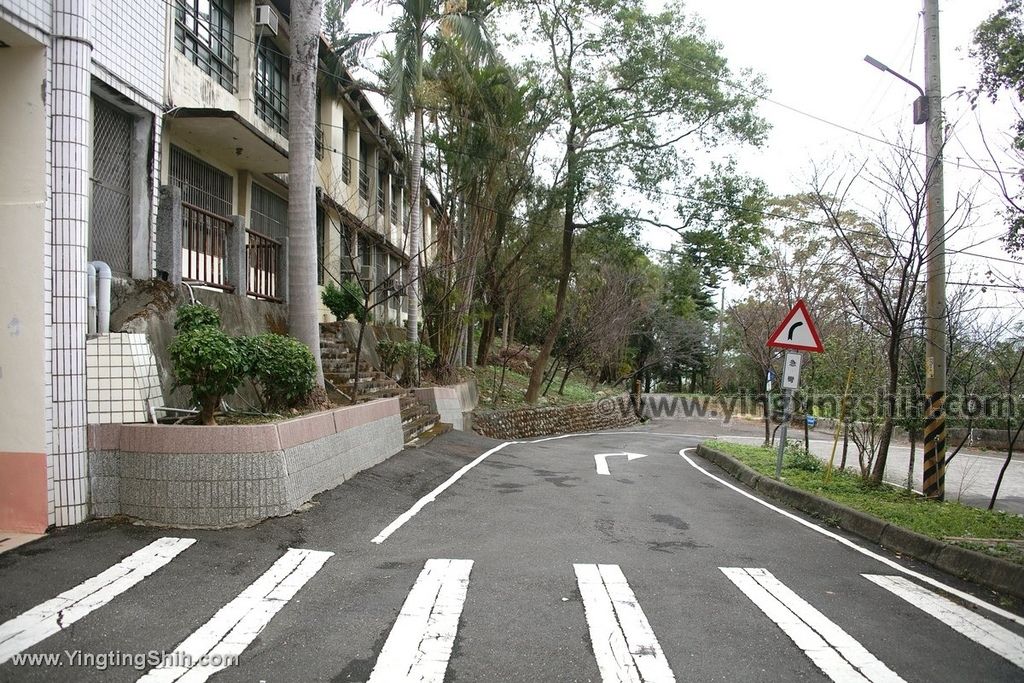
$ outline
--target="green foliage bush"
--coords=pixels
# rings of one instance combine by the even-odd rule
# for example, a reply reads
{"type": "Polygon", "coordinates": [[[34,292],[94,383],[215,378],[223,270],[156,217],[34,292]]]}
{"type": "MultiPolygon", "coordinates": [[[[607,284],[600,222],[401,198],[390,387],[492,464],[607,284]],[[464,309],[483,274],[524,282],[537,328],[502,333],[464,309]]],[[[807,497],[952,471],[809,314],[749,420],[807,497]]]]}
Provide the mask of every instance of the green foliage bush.
{"type": "Polygon", "coordinates": [[[350,315],[354,315],[359,322],[366,322],[367,312],[364,303],[364,293],[357,283],[350,279],[344,281],[339,289],[333,282],[329,282],[322,293],[322,300],[324,304],[338,320],[344,320],[350,315]]]}
{"type": "Polygon", "coordinates": [[[784,463],[787,468],[796,469],[809,472],[817,472],[821,470],[822,466],[821,461],[815,456],[807,452],[799,442],[795,441],[788,441],[784,453],[784,463]]]}
{"type": "Polygon", "coordinates": [[[277,409],[291,407],[305,399],[315,386],[316,367],[313,355],[305,345],[292,337],[269,333],[265,333],[256,336],[240,339],[239,343],[243,351],[245,373],[251,378],[259,393],[264,409],[277,409]]]}
{"type": "Polygon", "coordinates": [[[190,331],[202,327],[209,327],[220,328],[221,320],[218,311],[200,303],[182,305],[178,308],[174,328],[179,333],[190,331]]]}
{"type": "Polygon", "coordinates": [[[216,326],[209,324],[202,324],[182,330],[170,344],[169,351],[174,368],[174,377],[179,384],[190,387],[193,401],[200,409],[200,422],[209,425],[216,424],[214,414],[222,398],[236,389],[244,375],[245,365],[240,345],[216,326]]]}
{"type": "Polygon", "coordinates": [[[388,339],[378,341],[377,349],[385,374],[392,375],[395,367],[401,363],[411,364],[418,362],[423,366],[430,365],[436,358],[436,352],[426,344],[403,341],[398,342],[388,339]]]}

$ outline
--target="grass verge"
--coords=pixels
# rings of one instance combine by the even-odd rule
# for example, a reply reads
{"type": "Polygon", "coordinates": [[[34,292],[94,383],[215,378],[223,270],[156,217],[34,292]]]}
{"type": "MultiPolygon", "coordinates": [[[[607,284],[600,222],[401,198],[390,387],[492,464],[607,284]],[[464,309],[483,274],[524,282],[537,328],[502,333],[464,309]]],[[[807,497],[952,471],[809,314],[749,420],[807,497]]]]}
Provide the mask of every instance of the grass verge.
{"type": "MultiPolygon", "coordinates": [[[[1006,512],[985,510],[956,503],[930,500],[906,490],[886,485],[878,486],[867,484],[857,475],[849,472],[834,471],[828,484],[823,481],[824,469],[816,458],[804,456],[802,450],[786,452],[782,474],[784,483],[878,517],[891,523],[931,537],[1009,560],[1024,565],[1024,517],[1006,512]]],[[[776,452],[770,449],[721,441],[706,441],[706,446],[730,455],[763,475],[774,476],[776,452]]]]}

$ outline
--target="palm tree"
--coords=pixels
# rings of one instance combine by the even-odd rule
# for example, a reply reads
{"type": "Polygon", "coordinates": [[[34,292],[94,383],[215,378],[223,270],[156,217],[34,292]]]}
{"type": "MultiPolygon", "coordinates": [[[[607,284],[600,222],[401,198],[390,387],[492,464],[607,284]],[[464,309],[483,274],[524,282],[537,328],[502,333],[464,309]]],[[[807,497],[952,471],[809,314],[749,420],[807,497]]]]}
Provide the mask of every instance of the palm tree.
{"type": "Polygon", "coordinates": [[[425,56],[428,46],[441,40],[451,40],[461,43],[470,54],[481,55],[489,48],[483,21],[487,4],[481,0],[449,0],[442,15],[431,0],[394,0],[393,5],[401,10],[391,27],[395,37],[394,50],[389,54],[386,70],[389,89],[396,121],[403,123],[413,116],[413,134],[410,176],[410,199],[411,205],[409,247],[409,281],[413,289],[408,298],[407,338],[411,342],[419,342],[420,301],[419,294],[420,260],[423,243],[422,189],[423,127],[425,84],[425,56]]]}
{"type": "Polygon", "coordinates": [[[317,383],[322,388],[324,383],[319,340],[316,232],[315,181],[315,145],[314,138],[318,53],[323,0],[292,0],[290,24],[291,56],[289,91],[289,203],[288,209],[289,237],[288,247],[289,332],[309,347],[316,361],[317,383]]]}

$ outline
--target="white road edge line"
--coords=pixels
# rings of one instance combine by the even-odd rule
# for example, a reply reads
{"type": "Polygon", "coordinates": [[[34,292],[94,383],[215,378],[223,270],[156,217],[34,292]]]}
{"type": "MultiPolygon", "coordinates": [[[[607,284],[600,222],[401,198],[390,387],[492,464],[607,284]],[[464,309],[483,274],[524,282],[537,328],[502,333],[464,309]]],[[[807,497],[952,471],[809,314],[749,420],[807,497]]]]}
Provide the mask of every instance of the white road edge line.
{"type": "Polygon", "coordinates": [[[703,474],[757,503],[814,531],[838,542],[903,574],[935,587],[964,601],[991,612],[1005,619],[1024,625],[1024,617],[1012,613],[982,600],[965,592],[947,585],[937,580],[904,567],[889,559],[863,547],[831,531],[812,523],[761,499],[756,496],[709,472],[693,461],[685,452],[695,450],[693,447],[683,449],[678,452],[690,465],[703,474]]]}
{"type": "Polygon", "coordinates": [[[69,626],[128,590],[165,565],[194,543],[196,539],[186,538],[163,537],[140,549],[106,570],[78,585],[0,625],[0,665],[16,654],[69,626]]]}
{"type": "Polygon", "coordinates": [[[443,682],[457,632],[459,620],[466,597],[473,562],[469,560],[430,559],[426,563],[407,597],[383,647],[367,683],[443,682]]]}
{"type": "Polygon", "coordinates": [[[618,565],[608,564],[573,564],[582,599],[594,654],[604,683],[638,682],[655,682],[672,683],[676,680],[653,631],[637,600],[618,565]]]}
{"type": "Polygon", "coordinates": [[[474,467],[492,454],[506,447],[521,442],[513,441],[502,443],[479,456],[471,462],[461,468],[447,480],[415,503],[412,507],[393,521],[375,537],[370,542],[380,544],[418,513],[428,504],[432,502],[443,492],[474,467]]]}
{"type": "Polygon", "coordinates": [[[812,660],[815,665],[832,680],[837,682],[860,681],[900,683],[904,680],[888,668],[841,628],[789,589],[764,568],[735,568],[721,567],[721,571],[812,660]]]}
{"type": "Polygon", "coordinates": [[[161,663],[137,680],[150,683],[186,680],[190,683],[200,683],[229,665],[232,659],[238,657],[262,631],[270,621],[321,568],[334,553],[330,552],[290,548],[261,576],[221,609],[207,622],[178,645],[173,652],[166,655],[161,663]]]}
{"type": "Polygon", "coordinates": [[[903,577],[863,574],[862,576],[906,601],[944,623],[954,630],[1011,662],[1018,667],[1024,669],[1024,639],[1005,628],[947,599],[913,583],[903,577]]]}

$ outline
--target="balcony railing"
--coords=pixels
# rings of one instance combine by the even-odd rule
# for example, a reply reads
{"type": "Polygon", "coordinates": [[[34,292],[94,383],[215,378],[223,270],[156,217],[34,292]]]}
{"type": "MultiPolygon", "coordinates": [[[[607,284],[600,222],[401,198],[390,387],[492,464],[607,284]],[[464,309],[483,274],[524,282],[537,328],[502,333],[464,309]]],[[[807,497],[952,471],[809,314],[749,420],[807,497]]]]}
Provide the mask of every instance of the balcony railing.
{"type": "Polygon", "coordinates": [[[282,300],[279,296],[279,283],[278,279],[281,272],[281,243],[270,237],[254,231],[247,230],[248,239],[246,251],[247,257],[247,294],[255,298],[278,302],[282,300]]]}
{"type": "Polygon", "coordinates": [[[183,280],[229,291],[234,289],[225,279],[225,262],[227,231],[233,226],[231,220],[182,201],[182,276],[183,280]]]}

